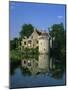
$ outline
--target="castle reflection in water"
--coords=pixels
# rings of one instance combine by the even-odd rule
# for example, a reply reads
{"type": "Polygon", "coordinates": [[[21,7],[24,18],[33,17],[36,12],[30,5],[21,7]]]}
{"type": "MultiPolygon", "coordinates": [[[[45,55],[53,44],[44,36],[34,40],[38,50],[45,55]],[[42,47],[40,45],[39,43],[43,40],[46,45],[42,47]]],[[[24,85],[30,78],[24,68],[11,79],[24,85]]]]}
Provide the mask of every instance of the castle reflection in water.
{"type": "Polygon", "coordinates": [[[10,88],[14,88],[25,87],[31,87],[42,86],[46,86],[50,85],[48,86],[55,85],[65,85],[66,80],[65,69],[64,63],[60,62],[61,61],[54,58],[55,57],[50,58],[49,55],[45,54],[41,54],[39,55],[34,55],[36,56],[32,55],[27,55],[23,57],[25,58],[22,58],[20,63],[16,63],[15,65],[15,63],[11,64],[11,70],[10,68],[11,72],[10,79],[11,80],[10,84],[10,88]]]}
{"type": "Polygon", "coordinates": [[[22,68],[20,68],[24,70],[22,71],[27,71],[25,73],[29,72],[33,75],[36,75],[42,73],[48,73],[50,69],[56,68],[54,67],[56,66],[52,64],[52,58],[50,61],[49,58],[48,54],[42,54],[38,55],[38,56],[37,60],[35,57],[26,59],[22,59],[21,62],[21,64],[22,68]]]}

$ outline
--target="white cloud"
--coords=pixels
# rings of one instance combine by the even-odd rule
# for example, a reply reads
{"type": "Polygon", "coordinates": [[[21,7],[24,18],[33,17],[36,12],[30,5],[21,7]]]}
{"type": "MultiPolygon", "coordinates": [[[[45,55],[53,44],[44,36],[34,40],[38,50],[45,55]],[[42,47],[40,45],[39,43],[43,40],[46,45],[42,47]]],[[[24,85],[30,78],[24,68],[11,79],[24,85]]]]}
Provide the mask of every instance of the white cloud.
{"type": "Polygon", "coordinates": [[[62,19],[63,17],[64,16],[60,15],[56,17],[59,19],[62,19]]]}

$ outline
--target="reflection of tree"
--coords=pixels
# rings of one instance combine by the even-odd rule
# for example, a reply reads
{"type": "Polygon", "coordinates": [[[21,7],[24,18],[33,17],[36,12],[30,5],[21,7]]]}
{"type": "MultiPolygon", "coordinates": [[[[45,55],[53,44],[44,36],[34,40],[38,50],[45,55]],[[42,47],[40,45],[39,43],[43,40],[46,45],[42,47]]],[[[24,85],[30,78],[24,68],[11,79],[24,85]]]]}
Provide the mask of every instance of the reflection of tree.
{"type": "Polygon", "coordinates": [[[36,54],[28,54],[24,53],[26,54],[22,54],[22,58],[25,59],[36,59],[34,60],[38,61],[38,55],[36,54]]]}
{"type": "Polygon", "coordinates": [[[61,79],[62,78],[65,71],[65,67],[63,62],[58,62],[62,60],[58,60],[54,58],[55,59],[51,62],[53,62],[52,67],[51,71],[50,69],[51,77],[52,77],[56,79],[61,79]],[[54,66],[54,67],[53,68],[53,66],[54,66]]]}
{"type": "Polygon", "coordinates": [[[56,79],[61,79],[63,76],[64,71],[61,69],[55,69],[53,71],[52,69],[51,75],[53,76],[50,76],[56,79]]]}
{"type": "Polygon", "coordinates": [[[20,67],[22,74],[22,75],[27,76],[31,76],[32,74],[30,70],[28,68],[20,67]]]}
{"type": "Polygon", "coordinates": [[[20,61],[13,61],[15,62],[10,62],[10,75],[14,75],[16,68],[20,66],[20,61]]]}

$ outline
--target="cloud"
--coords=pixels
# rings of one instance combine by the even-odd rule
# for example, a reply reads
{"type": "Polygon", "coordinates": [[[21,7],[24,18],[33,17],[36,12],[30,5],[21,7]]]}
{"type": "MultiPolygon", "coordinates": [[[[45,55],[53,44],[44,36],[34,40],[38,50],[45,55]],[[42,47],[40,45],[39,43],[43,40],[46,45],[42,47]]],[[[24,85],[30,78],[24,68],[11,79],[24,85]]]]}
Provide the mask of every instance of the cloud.
{"type": "Polygon", "coordinates": [[[62,19],[63,17],[64,16],[60,15],[56,17],[59,19],[62,19]]]}

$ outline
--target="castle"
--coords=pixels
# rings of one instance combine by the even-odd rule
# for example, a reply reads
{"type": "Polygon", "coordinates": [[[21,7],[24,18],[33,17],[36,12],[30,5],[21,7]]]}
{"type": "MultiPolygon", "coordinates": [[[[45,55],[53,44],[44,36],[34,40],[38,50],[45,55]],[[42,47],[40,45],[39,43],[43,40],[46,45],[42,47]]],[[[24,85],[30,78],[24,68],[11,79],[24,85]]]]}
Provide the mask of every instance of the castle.
{"type": "Polygon", "coordinates": [[[27,38],[25,35],[21,42],[21,46],[24,48],[37,48],[38,46],[39,50],[39,53],[48,53],[49,49],[49,34],[46,32],[39,31],[35,29],[34,29],[33,33],[27,38]]]}

